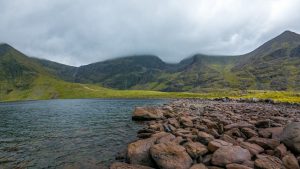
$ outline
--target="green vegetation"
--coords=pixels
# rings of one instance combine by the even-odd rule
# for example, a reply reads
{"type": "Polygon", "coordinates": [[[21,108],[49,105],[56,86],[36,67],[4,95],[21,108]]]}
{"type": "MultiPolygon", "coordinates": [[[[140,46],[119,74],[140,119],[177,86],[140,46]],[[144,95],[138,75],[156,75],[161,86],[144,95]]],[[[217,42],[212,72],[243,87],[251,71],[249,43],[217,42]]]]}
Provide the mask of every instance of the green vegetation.
{"type": "Polygon", "coordinates": [[[109,60],[79,67],[73,67],[46,60],[37,59],[28,57],[7,44],[0,44],[0,101],[31,100],[45,99],[88,98],[205,98],[228,97],[236,98],[240,97],[247,98],[270,98],[277,101],[290,102],[300,102],[300,35],[287,31],[264,44],[252,52],[239,56],[210,56],[198,54],[183,60],[177,64],[169,64],[164,62],[156,56],[150,55],[131,56],[109,60]]]}
{"type": "Polygon", "coordinates": [[[39,77],[32,83],[32,86],[27,90],[13,90],[8,94],[4,95],[0,95],[0,100],[5,101],[28,100],[56,99],[65,99],[88,98],[217,98],[221,97],[240,98],[270,98],[276,101],[285,102],[295,102],[300,103],[300,93],[280,91],[242,91],[216,90],[208,91],[204,93],[175,92],[162,92],[156,91],[134,90],[117,90],[104,88],[96,85],[82,84],[66,82],[61,80],[51,78],[39,77]]]}

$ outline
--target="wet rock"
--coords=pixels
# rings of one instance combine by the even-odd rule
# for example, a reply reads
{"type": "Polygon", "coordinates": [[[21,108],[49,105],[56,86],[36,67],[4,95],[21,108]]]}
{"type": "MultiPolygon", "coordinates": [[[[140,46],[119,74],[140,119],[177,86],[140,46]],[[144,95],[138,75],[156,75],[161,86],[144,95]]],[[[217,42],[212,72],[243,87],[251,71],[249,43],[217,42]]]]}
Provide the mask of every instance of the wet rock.
{"type": "Polygon", "coordinates": [[[222,134],[224,135],[221,137],[221,139],[234,145],[239,145],[238,141],[237,141],[233,138],[226,134],[222,134]]]}
{"type": "Polygon", "coordinates": [[[208,169],[223,169],[223,168],[215,166],[207,166],[208,169]]]}
{"type": "Polygon", "coordinates": [[[240,145],[242,148],[249,150],[249,151],[252,155],[256,155],[262,153],[264,150],[262,147],[256,144],[254,144],[246,142],[241,142],[240,145]]]}
{"type": "Polygon", "coordinates": [[[225,134],[226,134],[232,137],[239,137],[246,138],[246,136],[238,129],[240,128],[234,128],[232,129],[231,129],[225,132],[225,134]]]}
{"type": "Polygon", "coordinates": [[[185,141],[186,143],[186,139],[184,139],[180,136],[176,137],[172,142],[173,142],[177,144],[182,145],[185,141]]]}
{"type": "Polygon", "coordinates": [[[190,169],[207,169],[207,167],[203,164],[197,164],[193,165],[190,169]]]}
{"type": "Polygon", "coordinates": [[[132,164],[136,164],[148,166],[154,166],[154,164],[149,153],[149,150],[152,145],[154,145],[156,138],[149,138],[147,139],[139,140],[128,145],[127,154],[128,161],[132,164]]]}
{"type": "Polygon", "coordinates": [[[294,155],[292,154],[288,154],[282,158],[283,165],[284,165],[286,169],[300,169],[298,162],[298,161],[294,155]]]}
{"type": "Polygon", "coordinates": [[[161,119],[165,116],[163,116],[163,112],[159,109],[154,107],[136,107],[134,113],[133,111],[132,119],[135,120],[150,120],[161,119]]]}
{"type": "Polygon", "coordinates": [[[129,164],[120,162],[117,162],[113,163],[110,167],[110,169],[155,169],[150,167],[139,165],[129,164]]]}
{"type": "Polygon", "coordinates": [[[248,160],[249,161],[245,161],[242,165],[252,168],[254,168],[254,161],[248,160]]]}
{"type": "Polygon", "coordinates": [[[254,166],[260,169],[282,169],[283,167],[282,163],[280,159],[276,157],[267,155],[257,155],[257,159],[256,159],[254,164],[256,165],[254,166]]]}
{"type": "Polygon", "coordinates": [[[153,133],[138,133],[137,137],[140,138],[145,138],[143,139],[147,138],[150,138],[152,134],[153,133]]]}
{"type": "Polygon", "coordinates": [[[118,152],[117,153],[115,159],[120,162],[125,162],[127,158],[127,149],[123,149],[118,152]]]}
{"type": "Polygon", "coordinates": [[[239,164],[238,164],[232,163],[234,164],[230,164],[226,165],[226,169],[253,169],[251,168],[250,167],[239,164]]]}
{"type": "Polygon", "coordinates": [[[289,120],[283,117],[277,116],[272,116],[269,118],[275,122],[282,124],[284,124],[289,120]]]}
{"type": "Polygon", "coordinates": [[[188,143],[184,144],[184,148],[185,147],[188,154],[194,159],[195,159],[207,153],[208,151],[207,147],[204,145],[198,142],[186,142],[188,143]]]}
{"type": "Polygon", "coordinates": [[[293,122],[289,124],[283,129],[283,130],[281,138],[281,141],[291,150],[295,152],[300,153],[300,122],[293,122]]]}
{"type": "Polygon", "coordinates": [[[203,157],[200,162],[206,165],[207,166],[211,165],[212,154],[207,154],[204,156],[203,157]]]}
{"type": "Polygon", "coordinates": [[[241,131],[247,138],[256,137],[258,136],[258,133],[254,130],[250,128],[242,128],[241,131]]]}
{"type": "Polygon", "coordinates": [[[272,124],[272,121],[270,119],[266,119],[264,120],[260,120],[255,123],[255,126],[258,128],[270,128],[272,124]]]}
{"type": "Polygon", "coordinates": [[[275,152],[274,153],[276,157],[281,158],[285,156],[287,152],[287,149],[284,144],[281,144],[275,148],[275,152]]]}
{"type": "Polygon", "coordinates": [[[159,123],[153,123],[155,124],[151,124],[149,125],[149,129],[156,131],[164,131],[164,129],[163,124],[159,123]]]}
{"type": "Polygon", "coordinates": [[[267,138],[271,138],[272,134],[272,133],[264,129],[260,129],[259,131],[258,129],[258,133],[260,137],[267,138]]]}
{"type": "Polygon", "coordinates": [[[217,129],[218,127],[217,123],[215,122],[213,122],[209,119],[202,119],[202,121],[208,128],[213,129],[211,128],[217,129]]]}
{"type": "Polygon", "coordinates": [[[183,126],[188,127],[193,127],[193,120],[192,122],[191,118],[187,117],[181,117],[180,120],[180,122],[183,126]]]}
{"type": "Polygon", "coordinates": [[[176,118],[169,118],[168,121],[168,123],[175,127],[175,128],[179,128],[180,126],[180,125],[176,118]]]}
{"type": "Polygon", "coordinates": [[[216,138],[219,138],[220,136],[216,129],[213,128],[206,131],[208,132],[206,133],[210,134],[216,138]]]}
{"type": "Polygon", "coordinates": [[[193,161],[185,150],[185,148],[172,142],[168,143],[162,143],[154,145],[150,148],[150,152],[153,159],[155,161],[159,168],[166,169],[189,169],[191,166],[193,161]]]}
{"type": "Polygon", "coordinates": [[[155,143],[157,144],[161,143],[165,143],[173,141],[176,137],[172,134],[169,133],[167,134],[166,135],[161,137],[157,139],[155,143]]]}
{"type": "Polygon", "coordinates": [[[280,142],[278,140],[272,139],[263,138],[257,137],[253,137],[249,139],[248,142],[257,144],[258,145],[264,148],[265,149],[275,149],[279,144],[280,146],[280,142]]]}
{"type": "Polygon", "coordinates": [[[275,154],[274,150],[265,150],[265,154],[272,156],[276,155],[275,154]]]}
{"type": "Polygon", "coordinates": [[[261,135],[262,133],[267,136],[269,136],[264,138],[270,138],[278,140],[280,140],[281,135],[283,130],[283,127],[273,127],[269,128],[261,129],[260,131],[261,135]]]}
{"type": "Polygon", "coordinates": [[[254,125],[247,123],[249,122],[242,121],[240,122],[239,122],[227,125],[223,128],[226,130],[229,130],[235,128],[254,128],[254,125]]]}
{"type": "Polygon", "coordinates": [[[209,142],[208,146],[208,150],[212,152],[214,152],[221,147],[230,146],[234,145],[232,144],[227,142],[219,139],[215,139],[215,140],[209,142]]]}
{"type": "Polygon", "coordinates": [[[251,159],[251,155],[249,151],[246,149],[241,148],[240,146],[225,146],[227,147],[222,147],[215,151],[212,157],[212,164],[218,166],[226,166],[227,164],[236,163],[241,164],[251,159]]]}
{"type": "Polygon", "coordinates": [[[209,142],[215,139],[214,138],[212,135],[211,135],[205,132],[199,131],[198,134],[198,141],[205,145],[208,145],[209,142]]]}
{"type": "Polygon", "coordinates": [[[149,129],[144,129],[146,128],[140,130],[139,129],[138,134],[143,133],[152,133],[150,134],[155,133],[155,130],[149,129]]]}

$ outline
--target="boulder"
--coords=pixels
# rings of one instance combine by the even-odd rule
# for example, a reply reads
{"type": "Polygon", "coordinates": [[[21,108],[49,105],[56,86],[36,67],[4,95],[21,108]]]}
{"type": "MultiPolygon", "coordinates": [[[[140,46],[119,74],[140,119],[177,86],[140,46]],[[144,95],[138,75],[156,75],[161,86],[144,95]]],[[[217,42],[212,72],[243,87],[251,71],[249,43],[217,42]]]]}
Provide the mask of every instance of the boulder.
{"type": "Polygon", "coordinates": [[[225,169],[220,167],[214,166],[207,166],[208,169],[225,169]]]}
{"type": "Polygon", "coordinates": [[[136,107],[133,113],[132,118],[134,120],[150,120],[161,119],[165,116],[163,116],[163,111],[158,108],[152,107],[136,107]]]}
{"type": "Polygon", "coordinates": [[[267,155],[257,155],[257,158],[254,163],[256,168],[263,169],[282,169],[283,167],[282,163],[280,159],[276,157],[267,155]]]}
{"type": "Polygon", "coordinates": [[[212,154],[207,154],[203,156],[201,160],[200,158],[200,162],[201,162],[206,165],[210,165],[211,164],[212,154]]]}
{"type": "Polygon", "coordinates": [[[198,141],[205,145],[208,145],[209,142],[213,140],[214,140],[214,136],[211,135],[205,132],[201,131],[199,131],[198,134],[198,141]]]}
{"type": "Polygon", "coordinates": [[[241,142],[240,145],[242,148],[249,150],[249,151],[252,155],[256,155],[262,153],[264,150],[262,147],[256,144],[254,144],[246,142],[241,142]]]}
{"type": "Polygon", "coordinates": [[[155,169],[150,167],[139,165],[129,164],[120,162],[117,162],[113,163],[110,167],[110,169],[155,169]]]}
{"type": "Polygon", "coordinates": [[[191,158],[185,150],[185,148],[172,142],[168,143],[162,143],[151,146],[150,150],[151,156],[156,163],[159,168],[164,169],[189,169],[191,166],[193,162],[191,158]]]}
{"type": "Polygon", "coordinates": [[[251,159],[251,155],[249,151],[246,149],[242,148],[239,146],[224,146],[226,147],[222,147],[215,151],[212,157],[212,164],[214,165],[223,167],[227,165],[228,164],[234,163],[241,164],[251,159]]]}
{"type": "Polygon", "coordinates": [[[275,148],[275,153],[274,151],[275,156],[281,159],[283,157],[287,154],[287,149],[284,144],[281,144],[275,148]]]}
{"type": "Polygon", "coordinates": [[[278,140],[265,138],[255,137],[253,137],[249,139],[248,142],[257,144],[258,145],[264,148],[265,149],[275,149],[279,144],[280,146],[280,142],[278,140]]]}
{"type": "Polygon", "coordinates": [[[228,146],[232,146],[233,144],[227,142],[219,139],[215,139],[215,140],[209,142],[208,146],[208,150],[212,152],[214,152],[221,147],[228,146]]]}
{"type": "Polygon", "coordinates": [[[185,127],[193,127],[193,122],[191,118],[189,117],[180,117],[180,123],[185,127]]]}
{"type": "Polygon", "coordinates": [[[281,140],[291,151],[295,152],[300,153],[300,122],[293,122],[289,124],[283,129],[283,131],[281,136],[281,140]]]}
{"type": "Polygon", "coordinates": [[[282,160],[283,164],[286,169],[300,169],[298,162],[298,161],[294,155],[292,154],[288,154],[282,158],[282,160]]]}
{"type": "Polygon", "coordinates": [[[175,127],[175,128],[179,128],[180,126],[180,125],[176,118],[169,118],[168,121],[168,123],[175,127]]]}
{"type": "Polygon", "coordinates": [[[186,142],[188,143],[184,144],[184,148],[185,147],[188,154],[194,159],[195,159],[207,153],[208,151],[205,145],[202,144],[198,142],[186,142]]]}
{"type": "Polygon", "coordinates": [[[268,119],[263,119],[265,120],[260,120],[255,123],[255,126],[258,128],[270,128],[272,123],[272,120],[268,119]]]}
{"type": "Polygon", "coordinates": [[[223,134],[221,137],[221,139],[234,145],[239,145],[238,141],[237,141],[233,138],[230,136],[226,134],[223,134]]]}
{"type": "Polygon", "coordinates": [[[244,121],[241,121],[239,122],[227,125],[223,128],[226,130],[229,130],[233,128],[254,128],[254,125],[253,125],[249,123],[244,121]]]}
{"type": "Polygon", "coordinates": [[[172,141],[176,138],[173,134],[167,133],[167,134],[161,137],[156,140],[156,144],[160,143],[164,143],[172,141]]]}
{"type": "Polygon", "coordinates": [[[128,161],[132,164],[136,164],[150,166],[154,166],[154,164],[151,158],[149,151],[150,147],[155,144],[156,138],[152,137],[151,138],[140,140],[139,140],[128,145],[127,154],[128,161]]]}
{"type": "Polygon", "coordinates": [[[269,138],[280,140],[281,135],[283,130],[283,127],[273,127],[269,128],[261,129],[260,128],[259,133],[262,135],[264,136],[262,137],[269,138]]]}
{"type": "Polygon", "coordinates": [[[254,130],[250,128],[242,128],[241,131],[247,138],[256,137],[258,136],[258,133],[254,130]]]}
{"type": "Polygon", "coordinates": [[[239,128],[233,128],[231,129],[226,131],[225,134],[226,134],[233,137],[239,137],[246,138],[246,136],[241,132],[239,128]]]}
{"type": "Polygon", "coordinates": [[[226,169],[253,169],[251,168],[247,166],[246,166],[239,164],[234,163],[226,165],[226,169]]]}
{"type": "Polygon", "coordinates": [[[209,169],[203,164],[195,164],[189,169],[209,169]]]}

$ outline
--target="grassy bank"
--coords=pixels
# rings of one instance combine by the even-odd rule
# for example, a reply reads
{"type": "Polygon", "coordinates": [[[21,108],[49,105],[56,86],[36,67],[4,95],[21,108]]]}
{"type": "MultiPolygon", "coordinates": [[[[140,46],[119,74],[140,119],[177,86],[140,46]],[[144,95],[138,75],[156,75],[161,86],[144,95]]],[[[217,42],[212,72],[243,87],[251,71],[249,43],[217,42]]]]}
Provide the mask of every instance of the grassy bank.
{"type": "Polygon", "coordinates": [[[185,92],[163,92],[155,91],[133,90],[116,90],[104,88],[96,85],[83,84],[71,83],[51,78],[39,77],[27,90],[19,90],[15,89],[7,93],[2,93],[0,96],[1,101],[31,100],[54,99],[64,99],[87,98],[215,98],[220,97],[241,98],[270,98],[282,102],[295,102],[300,103],[300,92],[274,91],[243,91],[214,90],[206,92],[193,93],[185,92]]]}

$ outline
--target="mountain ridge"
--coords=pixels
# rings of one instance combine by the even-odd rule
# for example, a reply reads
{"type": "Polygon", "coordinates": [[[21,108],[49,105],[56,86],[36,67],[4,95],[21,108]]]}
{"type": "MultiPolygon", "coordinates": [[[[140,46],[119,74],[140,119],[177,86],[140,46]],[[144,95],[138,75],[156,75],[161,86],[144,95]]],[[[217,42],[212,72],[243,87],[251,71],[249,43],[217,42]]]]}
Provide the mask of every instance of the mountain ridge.
{"type": "Polygon", "coordinates": [[[300,90],[300,35],[290,31],[286,31],[265,43],[251,52],[243,55],[230,56],[197,54],[183,59],[180,62],[171,64],[164,61],[157,56],[153,55],[136,55],[116,58],[75,67],[43,59],[28,57],[4,42],[0,46],[0,73],[2,79],[0,78],[1,83],[9,84],[6,91],[17,90],[30,89],[31,85],[38,77],[43,76],[52,79],[56,79],[74,83],[79,83],[94,84],[109,88],[122,89],[134,89],[166,91],[190,91],[194,92],[211,90],[213,89],[232,90],[300,90]],[[26,82],[25,88],[18,88],[18,82],[26,82]]]}

